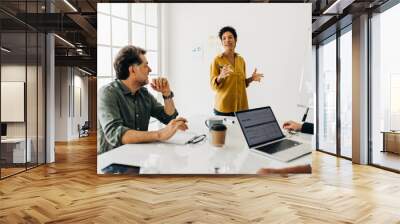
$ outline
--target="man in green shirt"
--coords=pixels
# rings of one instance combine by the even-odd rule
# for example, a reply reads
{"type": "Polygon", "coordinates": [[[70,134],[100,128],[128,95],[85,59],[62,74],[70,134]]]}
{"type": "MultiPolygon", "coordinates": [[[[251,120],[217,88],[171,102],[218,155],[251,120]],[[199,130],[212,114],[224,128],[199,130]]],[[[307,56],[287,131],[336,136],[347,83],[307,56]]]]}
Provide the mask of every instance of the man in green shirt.
{"type": "Polygon", "coordinates": [[[148,76],[151,71],[145,56],[146,51],[138,47],[132,46],[126,46],[120,50],[114,62],[114,67],[117,79],[109,84],[101,88],[99,92],[98,104],[99,138],[98,155],[124,144],[150,142],[167,140],[173,136],[177,130],[187,130],[186,119],[182,118],[176,118],[178,114],[175,107],[173,99],[173,93],[170,88],[167,79],[163,78],[154,79],[151,86],[154,90],[161,93],[164,99],[164,106],[159,103],[148,91],[144,86],[149,83],[148,76]],[[154,117],[167,126],[157,131],[148,131],[150,117],[154,117]]]}

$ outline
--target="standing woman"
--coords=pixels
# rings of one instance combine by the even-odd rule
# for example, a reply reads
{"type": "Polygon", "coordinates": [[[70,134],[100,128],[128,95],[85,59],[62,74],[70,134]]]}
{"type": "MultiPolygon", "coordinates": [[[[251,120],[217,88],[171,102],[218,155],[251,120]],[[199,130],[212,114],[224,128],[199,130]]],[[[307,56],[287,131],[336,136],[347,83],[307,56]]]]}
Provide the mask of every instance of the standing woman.
{"type": "Polygon", "coordinates": [[[251,82],[256,81],[260,82],[263,75],[258,73],[256,68],[251,77],[246,78],[246,68],[244,59],[237,53],[235,51],[237,40],[237,34],[234,28],[227,26],[219,30],[219,37],[224,49],[223,53],[215,57],[211,66],[210,79],[211,87],[216,93],[215,98],[214,111],[215,115],[230,116],[234,116],[234,112],[248,109],[248,101],[246,91],[246,87],[248,87],[251,82]]]}

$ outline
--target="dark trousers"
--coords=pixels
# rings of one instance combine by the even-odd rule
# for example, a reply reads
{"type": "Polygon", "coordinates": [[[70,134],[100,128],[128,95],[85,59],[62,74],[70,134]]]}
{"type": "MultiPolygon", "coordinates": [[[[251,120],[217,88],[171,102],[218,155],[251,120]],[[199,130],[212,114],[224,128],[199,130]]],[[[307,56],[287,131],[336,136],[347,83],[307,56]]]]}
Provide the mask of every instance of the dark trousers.
{"type": "Polygon", "coordinates": [[[218,111],[215,109],[213,109],[215,115],[224,116],[231,116],[235,117],[235,116],[234,112],[226,113],[218,111]]]}

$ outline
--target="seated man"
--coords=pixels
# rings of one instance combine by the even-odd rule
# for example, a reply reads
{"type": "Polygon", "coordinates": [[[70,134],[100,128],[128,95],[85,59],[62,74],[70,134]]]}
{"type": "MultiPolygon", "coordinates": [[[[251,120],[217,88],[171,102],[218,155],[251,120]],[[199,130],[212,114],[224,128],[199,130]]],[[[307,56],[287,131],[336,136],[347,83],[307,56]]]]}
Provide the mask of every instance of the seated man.
{"type": "Polygon", "coordinates": [[[314,124],[312,123],[305,122],[302,124],[292,121],[287,121],[283,124],[283,128],[290,131],[299,131],[303,133],[309,134],[313,134],[314,130],[314,124]]]}
{"type": "Polygon", "coordinates": [[[170,89],[167,79],[163,78],[154,79],[150,86],[156,91],[162,93],[165,106],[161,105],[148,91],[144,86],[149,83],[148,76],[151,71],[145,56],[146,51],[138,47],[132,46],[126,46],[120,50],[114,61],[114,67],[117,79],[109,84],[101,88],[99,92],[98,103],[99,139],[98,155],[124,144],[150,142],[166,140],[172,137],[177,130],[187,130],[186,119],[182,118],[175,119],[178,114],[175,108],[173,98],[173,93],[170,89]],[[150,117],[154,117],[163,123],[168,125],[157,131],[148,131],[150,117]]]}

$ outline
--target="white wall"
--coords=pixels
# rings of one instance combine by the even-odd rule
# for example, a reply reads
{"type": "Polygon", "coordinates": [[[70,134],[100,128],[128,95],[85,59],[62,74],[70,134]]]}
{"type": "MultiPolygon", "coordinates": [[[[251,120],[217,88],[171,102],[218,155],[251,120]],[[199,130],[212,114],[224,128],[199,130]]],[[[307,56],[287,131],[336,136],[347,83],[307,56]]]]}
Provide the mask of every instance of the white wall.
{"type": "Polygon", "coordinates": [[[56,67],[55,70],[55,141],[67,141],[67,134],[68,102],[68,87],[69,83],[68,78],[69,78],[68,73],[68,67],[56,67]]]}
{"type": "Polygon", "coordinates": [[[311,60],[312,68],[311,67],[312,73],[312,77],[308,77],[310,78],[313,92],[312,101],[312,108],[309,112],[308,114],[307,121],[313,122],[316,117],[316,73],[317,75],[316,67],[317,63],[316,59],[317,49],[316,51],[316,46],[312,46],[312,56],[311,60]]]}
{"type": "Polygon", "coordinates": [[[78,124],[83,125],[84,122],[88,120],[88,78],[81,75],[83,75],[79,70],[68,67],[56,67],[55,100],[55,124],[56,128],[55,139],[57,141],[66,141],[78,138],[78,124]],[[81,103],[78,102],[79,99],[77,90],[80,90],[80,96],[81,103]],[[79,104],[81,104],[82,114],[79,113],[79,104]]]}
{"type": "MultiPolygon", "coordinates": [[[[21,138],[27,136],[31,141],[31,151],[32,161],[36,161],[37,155],[38,154],[39,164],[44,162],[44,153],[45,147],[44,136],[45,132],[44,127],[45,123],[43,109],[44,111],[44,95],[45,91],[43,87],[44,85],[43,79],[44,77],[41,66],[36,66],[14,63],[6,63],[1,66],[1,81],[21,82],[25,82],[26,90],[26,108],[24,102],[20,112],[26,113],[26,120],[22,122],[7,122],[7,137],[11,138],[16,137],[21,138]]],[[[1,107],[2,112],[12,113],[15,108],[7,107],[1,107]]],[[[8,96],[2,94],[2,98],[8,96]]]]}
{"type": "MultiPolygon", "coordinates": [[[[1,80],[7,82],[7,81],[14,82],[23,82],[27,83],[25,79],[26,77],[26,73],[28,74],[27,99],[27,112],[28,132],[28,136],[34,132],[36,136],[36,128],[37,118],[36,109],[37,105],[36,92],[36,87],[37,81],[32,78],[31,75],[34,74],[36,75],[36,66],[28,66],[16,64],[6,64],[1,66],[1,80]]],[[[7,122],[8,126],[7,129],[7,133],[8,137],[25,137],[25,130],[26,122],[7,122]]],[[[1,110],[10,110],[10,108],[1,108],[1,110]]],[[[24,110],[24,108],[21,109],[24,110]]]]}
{"type": "MultiPolygon", "coordinates": [[[[1,80],[4,81],[12,81],[25,82],[26,84],[26,71],[34,69],[30,66],[26,67],[25,65],[15,64],[6,64],[1,66],[1,80]]],[[[25,122],[7,122],[7,136],[10,137],[24,137],[25,135],[25,122]]],[[[1,110],[8,110],[8,108],[1,108],[1,110]]],[[[2,98],[4,97],[3,95],[2,98]]]]}
{"type": "Polygon", "coordinates": [[[176,105],[182,116],[188,116],[206,112],[211,114],[214,102],[214,93],[209,86],[210,65],[213,59],[222,49],[218,35],[219,29],[227,25],[233,26],[238,33],[237,52],[245,58],[247,77],[251,75],[255,67],[266,76],[261,83],[252,83],[247,90],[250,108],[260,107],[268,105],[272,106],[278,120],[294,119],[301,120],[305,108],[299,108],[296,104],[306,104],[313,105],[313,99],[314,85],[311,66],[311,4],[246,4],[169,4],[163,7],[163,13],[168,29],[163,29],[167,38],[167,58],[164,62],[168,63],[167,70],[162,72],[169,77],[174,93],[176,105]],[[306,94],[299,91],[308,90],[313,92],[306,94]]]}
{"type": "Polygon", "coordinates": [[[81,76],[84,74],[79,71],[80,70],[75,70],[74,73],[74,97],[74,108],[75,112],[72,114],[74,115],[72,121],[72,136],[77,137],[79,133],[78,132],[77,126],[78,124],[83,125],[85,121],[88,121],[88,77],[86,76],[81,76]],[[78,90],[80,90],[80,98],[79,95],[78,90]]]}

